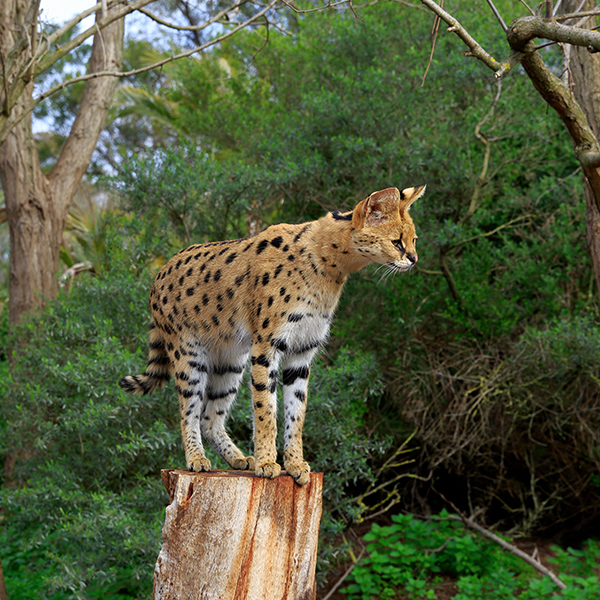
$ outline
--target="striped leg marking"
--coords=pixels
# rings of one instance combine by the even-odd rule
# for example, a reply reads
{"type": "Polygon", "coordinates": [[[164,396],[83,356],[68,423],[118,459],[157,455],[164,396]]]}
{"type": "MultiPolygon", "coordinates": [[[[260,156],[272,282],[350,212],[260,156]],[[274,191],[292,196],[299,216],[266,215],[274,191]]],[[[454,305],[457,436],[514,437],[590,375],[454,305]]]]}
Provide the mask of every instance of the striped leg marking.
{"type": "Polygon", "coordinates": [[[181,425],[187,468],[192,471],[209,471],[211,467],[210,461],[206,458],[202,442],[200,420],[203,409],[208,378],[207,354],[205,350],[191,352],[182,357],[178,352],[179,358],[175,355],[175,375],[176,390],[178,394],[181,417],[181,425]]]}
{"type": "Polygon", "coordinates": [[[203,410],[200,421],[202,435],[207,439],[222,458],[233,468],[239,470],[255,470],[254,457],[246,457],[233,442],[226,431],[225,424],[229,410],[236,398],[247,358],[247,354],[237,358],[235,362],[223,363],[211,366],[203,410]]]}
{"type": "Polygon", "coordinates": [[[302,430],[305,418],[308,382],[311,361],[317,349],[286,357],[282,367],[283,397],[285,416],[284,445],[284,467],[287,473],[291,475],[299,485],[303,485],[309,482],[310,466],[303,458],[302,430]]]}
{"type": "Polygon", "coordinates": [[[281,467],[277,463],[276,439],[277,435],[276,418],[277,405],[276,392],[278,374],[279,352],[273,350],[272,346],[264,347],[256,345],[252,348],[251,368],[252,394],[254,414],[255,473],[258,477],[275,478],[281,473],[281,467]]]}

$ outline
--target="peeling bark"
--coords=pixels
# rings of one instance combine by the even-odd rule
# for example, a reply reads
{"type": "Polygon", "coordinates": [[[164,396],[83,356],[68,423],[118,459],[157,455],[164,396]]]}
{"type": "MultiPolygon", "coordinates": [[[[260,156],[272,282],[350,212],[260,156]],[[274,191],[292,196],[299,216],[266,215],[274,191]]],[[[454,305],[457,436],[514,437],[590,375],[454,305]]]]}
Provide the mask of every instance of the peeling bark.
{"type": "Polygon", "coordinates": [[[153,600],[179,600],[197,598],[208,600],[312,600],[316,599],[315,566],[322,498],[322,474],[311,473],[309,484],[297,486],[289,475],[282,475],[272,480],[259,478],[245,472],[219,471],[196,473],[179,470],[163,470],[162,476],[171,500],[166,512],[163,530],[163,544],[155,567],[153,600]]]}

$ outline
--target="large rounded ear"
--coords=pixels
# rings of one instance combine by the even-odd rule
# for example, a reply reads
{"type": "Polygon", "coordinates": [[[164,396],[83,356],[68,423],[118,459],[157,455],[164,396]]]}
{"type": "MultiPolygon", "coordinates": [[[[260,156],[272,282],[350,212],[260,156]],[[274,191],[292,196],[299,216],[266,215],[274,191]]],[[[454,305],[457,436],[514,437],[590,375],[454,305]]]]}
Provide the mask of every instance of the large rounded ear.
{"type": "Polygon", "coordinates": [[[357,205],[354,211],[353,218],[353,226],[356,228],[362,225],[366,225],[370,226],[379,225],[392,218],[397,218],[399,210],[399,204],[401,200],[401,194],[397,188],[390,188],[379,191],[373,193],[367,198],[357,205]]]}
{"type": "Polygon", "coordinates": [[[407,188],[400,192],[400,202],[399,206],[400,210],[408,210],[411,205],[425,193],[426,189],[426,185],[422,185],[422,186],[407,188]]]}

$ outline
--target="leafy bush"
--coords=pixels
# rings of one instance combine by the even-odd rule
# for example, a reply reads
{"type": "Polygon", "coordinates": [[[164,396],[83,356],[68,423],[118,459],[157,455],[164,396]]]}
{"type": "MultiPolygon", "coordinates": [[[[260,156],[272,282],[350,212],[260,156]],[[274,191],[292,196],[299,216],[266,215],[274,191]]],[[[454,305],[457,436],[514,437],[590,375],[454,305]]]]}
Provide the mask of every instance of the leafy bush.
{"type": "Polygon", "coordinates": [[[404,598],[436,598],[436,588],[445,576],[456,580],[457,592],[454,600],[532,600],[570,598],[574,600],[588,600],[600,594],[600,577],[597,571],[597,565],[600,558],[600,544],[591,539],[582,550],[553,548],[554,556],[551,560],[556,566],[559,576],[568,587],[563,592],[547,577],[542,578],[530,565],[487,540],[479,539],[443,511],[435,519],[423,521],[410,514],[392,516],[392,524],[384,526],[374,524],[370,532],[364,538],[368,555],[355,566],[349,578],[353,582],[342,591],[352,600],[390,600],[404,598]]]}

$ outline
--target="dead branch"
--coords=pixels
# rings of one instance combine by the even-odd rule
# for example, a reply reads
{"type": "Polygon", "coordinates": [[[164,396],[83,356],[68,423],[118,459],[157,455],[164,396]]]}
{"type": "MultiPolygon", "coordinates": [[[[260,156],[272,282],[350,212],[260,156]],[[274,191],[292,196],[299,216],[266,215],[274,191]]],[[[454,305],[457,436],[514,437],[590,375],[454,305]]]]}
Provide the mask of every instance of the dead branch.
{"type": "Polygon", "coordinates": [[[82,81],[86,81],[100,77],[116,77],[123,78],[135,75],[164,66],[164,65],[189,56],[202,51],[230,37],[242,29],[257,21],[262,17],[277,4],[278,0],[274,0],[262,10],[224,34],[202,45],[178,54],[172,55],[154,63],[140,68],[124,72],[104,71],[100,71],[72,78],[63,82],[41,94],[27,105],[24,108],[16,118],[6,121],[0,133],[0,145],[5,140],[11,130],[20,122],[41,102],[53,94],[69,86],[82,81]]]}
{"type": "Polygon", "coordinates": [[[584,47],[590,47],[600,52],[600,33],[593,31],[561,24],[557,22],[547,21],[538,17],[522,17],[513,22],[508,29],[507,34],[507,38],[510,45],[513,49],[523,49],[527,43],[535,38],[542,38],[584,47]]]}
{"type": "Polygon", "coordinates": [[[464,223],[471,218],[479,207],[481,203],[480,199],[482,190],[488,181],[488,174],[491,151],[492,140],[483,135],[481,131],[483,127],[489,118],[493,119],[497,105],[501,95],[502,87],[501,82],[499,79],[496,84],[497,86],[497,91],[489,109],[481,120],[477,124],[475,128],[474,135],[484,145],[484,156],[481,171],[477,178],[474,189],[467,212],[458,223],[464,223]]]}
{"type": "Polygon", "coordinates": [[[227,14],[236,10],[248,2],[248,0],[242,0],[234,4],[221,11],[210,19],[199,25],[179,25],[175,23],[165,21],[145,8],[138,9],[138,12],[140,12],[158,24],[169,28],[170,29],[181,31],[200,31],[226,17],[227,14]]]}
{"type": "Polygon", "coordinates": [[[600,15],[600,6],[590,11],[584,11],[576,13],[565,14],[553,16],[554,20],[558,22],[568,20],[579,17],[579,18],[600,15]]]}
{"type": "Polygon", "coordinates": [[[322,600],[329,600],[337,590],[343,583],[351,573],[354,568],[358,563],[364,554],[366,549],[363,547],[359,555],[356,560],[346,571],[333,587],[322,600]]]}
{"type": "Polygon", "coordinates": [[[457,520],[460,520],[469,528],[479,533],[526,562],[539,572],[547,576],[561,589],[566,589],[567,585],[552,571],[543,565],[542,563],[518,548],[477,523],[472,518],[458,517],[450,515],[457,520]]]}
{"type": "Polygon", "coordinates": [[[500,24],[504,32],[505,31],[506,32],[508,28],[505,22],[499,12],[496,6],[494,5],[493,0],[487,0],[488,4],[494,15],[500,24]]]}
{"type": "Polygon", "coordinates": [[[470,51],[463,53],[467,56],[473,56],[479,59],[491,69],[496,72],[503,66],[487,52],[483,48],[469,33],[454,16],[447,12],[433,0],[421,0],[421,2],[442,20],[449,25],[448,31],[456,33],[461,40],[467,45],[470,51]]]}
{"type": "Polygon", "coordinates": [[[474,521],[473,517],[467,517],[459,513],[460,516],[456,515],[449,515],[445,517],[426,516],[421,518],[428,520],[452,520],[461,522],[468,528],[477,532],[523,560],[539,572],[547,576],[561,589],[566,589],[567,585],[551,570],[534,557],[529,555],[515,546],[474,521]]]}

